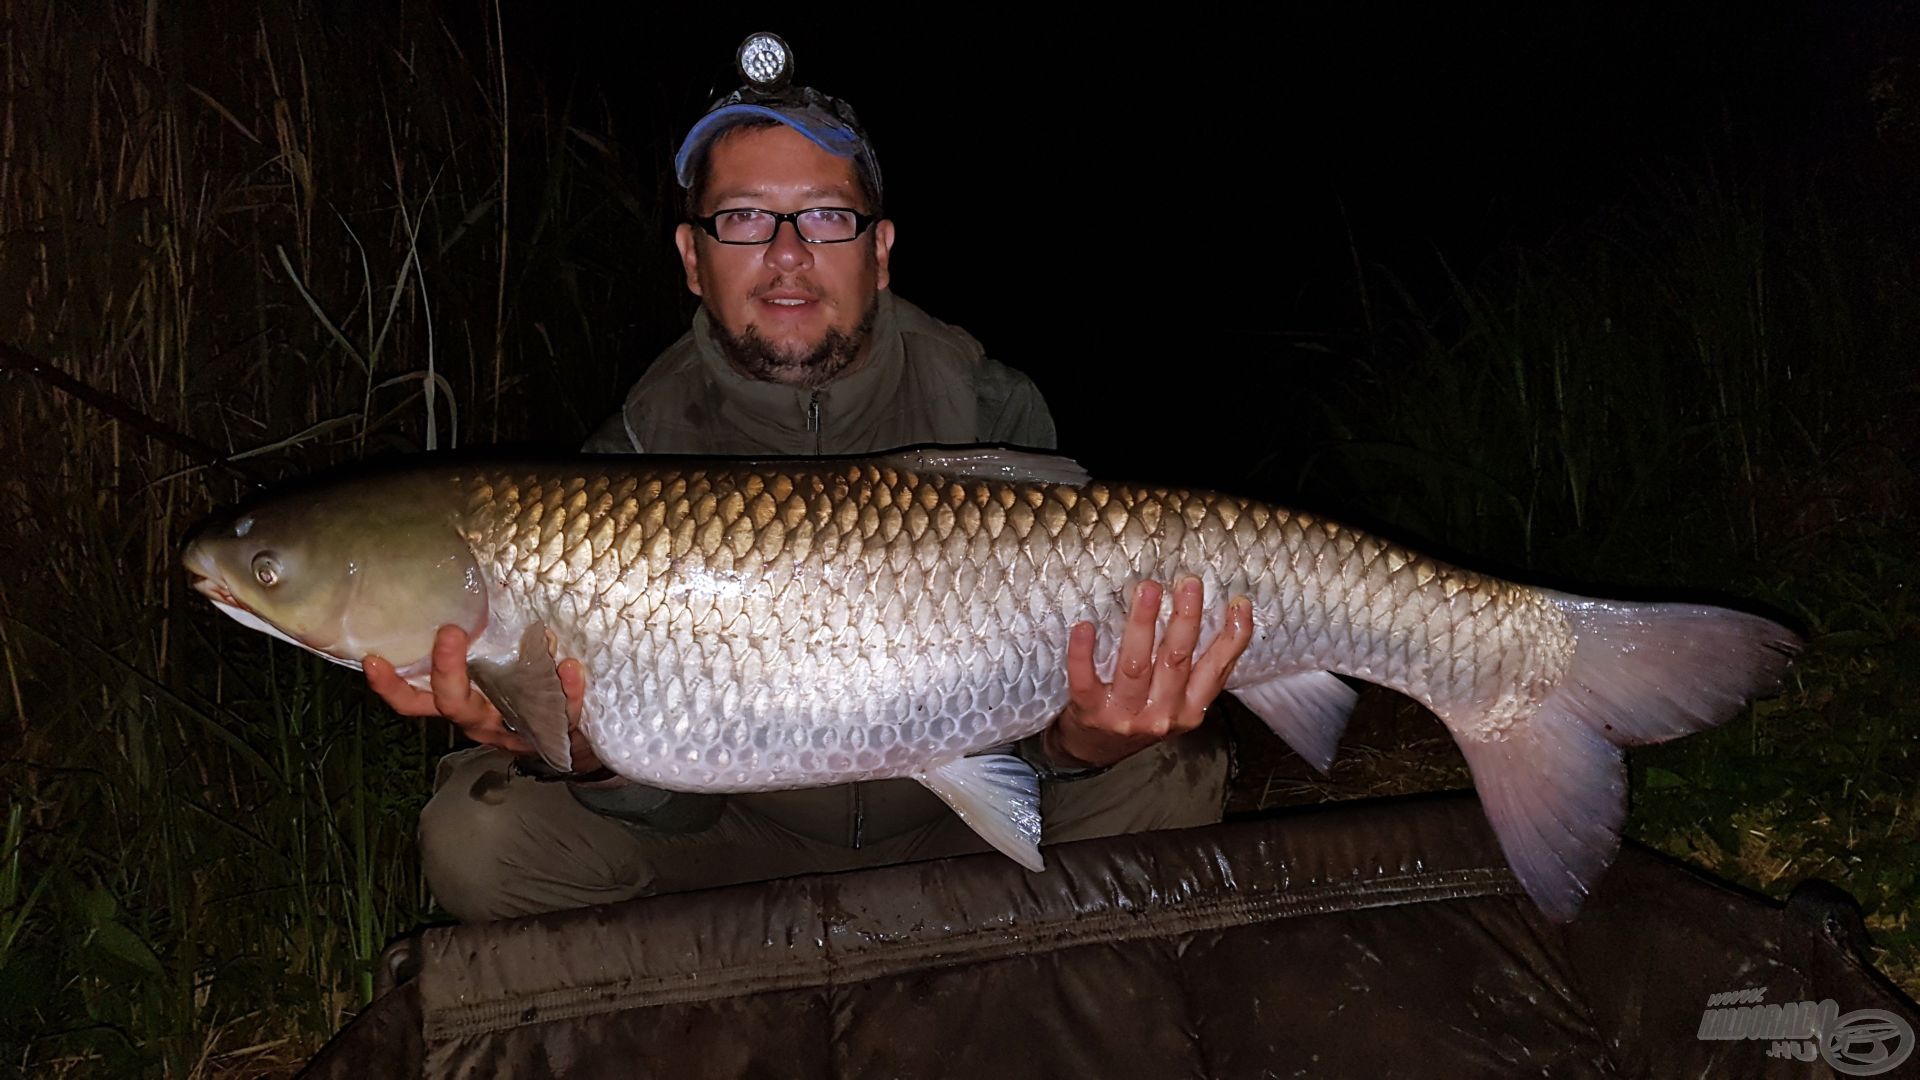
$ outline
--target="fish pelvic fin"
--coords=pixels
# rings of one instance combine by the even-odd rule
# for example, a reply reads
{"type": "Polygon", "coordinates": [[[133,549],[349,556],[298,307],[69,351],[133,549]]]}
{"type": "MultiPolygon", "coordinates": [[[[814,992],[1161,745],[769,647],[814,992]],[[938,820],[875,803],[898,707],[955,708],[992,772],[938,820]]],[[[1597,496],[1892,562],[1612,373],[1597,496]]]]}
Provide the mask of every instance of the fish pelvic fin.
{"type": "Polygon", "coordinates": [[[1654,743],[1710,728],[1734,716],[1748,699],[1773,690],[1800,643],[1790,631],[1766,619],[1731,610],[1696,605],[1619,603],[1548,593],[1568,618],[1575,634],[1575,652],[1567,672],[1533,715],[1493,735],[1454,732],[1472,773],[1485,812],[1521,885],[1550,920],[1569,922],[1617,852],[1628,804],[1624,747],[1654,743]]]}
{"type": "Polygon", "coordinates": [[[1358,693],[1329,671],[1308,671],[1284,676],[1230,691],[1306,761],[1324,775],[1329,772],[1358,693]]]}
{"type": "Polygon", "coordinates": [[[1037,773],[1021,759],[1011,754],[987,754],[953,760],[916,774],[918,780],[941,798],[963,821],[992,846],[1030,871],[1039,872],[1045,869],[1039,846],[1042,830],[1037,773]]]}
{"type": "Polygon", "coordinates": [[[545,623],[535,622],[524,631],[515,657],[511,661],[471,660],[468,664],[471,679],[501,713],[508,726],[527,739],[549,766],[566,773],[572,771],[571,742],[568,706],[553,656],[551,638],[545,623]]]}

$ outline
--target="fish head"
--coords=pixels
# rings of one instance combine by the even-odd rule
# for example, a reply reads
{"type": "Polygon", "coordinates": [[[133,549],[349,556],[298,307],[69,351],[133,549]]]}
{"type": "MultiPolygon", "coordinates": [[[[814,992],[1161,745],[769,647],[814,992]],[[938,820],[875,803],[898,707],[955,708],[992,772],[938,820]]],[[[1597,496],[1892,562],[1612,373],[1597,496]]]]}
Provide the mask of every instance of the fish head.
{"type": "Polygon", "coordinates": [[[369,654],[391,661],[404,677],[426,672],[435,634],[441,625],[456,624],[476,636],[486,626],[488,606],[482,575],[456,515],[457,500],[433,483],[344,484],[287,493],[209,520],[187,541],[181,557],[199,592],[240,623],[354,668],[369,654]]]}

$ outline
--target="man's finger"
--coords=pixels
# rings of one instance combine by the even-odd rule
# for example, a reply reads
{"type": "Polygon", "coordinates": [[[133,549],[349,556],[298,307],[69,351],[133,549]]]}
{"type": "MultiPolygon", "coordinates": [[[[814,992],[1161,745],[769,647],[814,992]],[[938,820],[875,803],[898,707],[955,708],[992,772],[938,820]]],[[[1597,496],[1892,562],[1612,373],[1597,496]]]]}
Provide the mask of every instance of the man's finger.
{"type": "Polygon", "coordinates": [[[1204,587],[1197,577],[1181,579],[1175,589],[1173,611],[1158,647],[1149,697],[1150,702],[1164,705],[1169,709],[1177,709],[1184,699],[1193,664],[1193,653],[1198,641],[1204,614],[1204,587]]]}
{"type": "Polygon", "coordinates": [[[1155,581],[1145,581],[1138,586],[1119,647],[1110,700],[1129,711],[1137,712],[1146,702],[1152,676],[1155,631],[1163,588],[1155,581]]]}
{"type": "Polygon", "coordinates": [[[1100,707],[1105,701],[1105,687],[1100,681],[1094,666],[1093,655],[1096,633],[1095,628],[1091,622],[1080,622],[1071,627],[1066,660],[1068,685],[1072,704],[1083,712],[1090,712],[1100,707]]]}
{"type": "Polygon", "coordinates": [[[585,683],[584,671],[578,660],[569,658],[560,662],[557,668],[557,673],[571,714],[576,718],[584,703],[585,683]]]}
{"type": "Polygon", "coordinates": [[[415,688],[399,677],[392,664],[380,658],[371,656],[363,659],[362,667],[369,686],[391,709],[401,716],[420,717],[439,715],[431,695],[415,688]]]}
{"type": "Polygon", "coordinates": [[[558,663],[557,672],[567,704],[569,730],[578,731],[583,712],[585,689],[585,675],[583,667],[577,659],[569,658],[558,663]]]}
{"type": "Polygon", "coordinates": [[[1250,643],[1253,635],[1252,603],[1247,597],[1235,597],[1229,603],[1223,628],[1195,662],[1193,674],[1187,688],[1188,703],[1202,711],[1223,691],[1235,665],[1250,643]]]}
{"type": "Polygon", "coordinates": [[[463,727],[477,719],[471,701],[471,690],[466,661],[467,635],[458,626],[442,626],[436,635],[432,652],[430,683],[433,700],[439,713],[463,727]]]}

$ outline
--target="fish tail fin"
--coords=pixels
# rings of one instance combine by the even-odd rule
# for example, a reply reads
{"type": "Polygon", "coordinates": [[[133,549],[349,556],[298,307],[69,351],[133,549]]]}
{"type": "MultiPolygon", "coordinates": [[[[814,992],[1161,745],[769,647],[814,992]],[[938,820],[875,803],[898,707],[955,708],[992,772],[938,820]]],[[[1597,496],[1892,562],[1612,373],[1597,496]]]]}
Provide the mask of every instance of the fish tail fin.
{"type": "Polygon", "coordinates": [[[1723,608],[1690,604],[1610,602],[1550,593],[1549,597],[1567,617],[1576,637],[1576,651],[1572,667],[1558,693],[1571,695],[1570,712],[1610,742],[1620,746],[1648,745],[1711,728],[1735,715],[1746,702],[1775,689],[1802,643],[1794,633],[1769,619],[1723,608]]]}
{"type": "Polygon", "coordinates": [[[1456,732],[1484,808],[1516,877],[1545,914],[1556,921],[1569,921],[1617,852],[1627,808],[1624,747],[1651,744],[1713,727],[1736,714],[1745,701],[1774,689],[1800,642],[1789,630],[1764,618],[1701,605],[1619,603],[1548,593],[1573,626],[1576,650],[1568,672],[1535,713],[1492,737],[1456,732]]]}

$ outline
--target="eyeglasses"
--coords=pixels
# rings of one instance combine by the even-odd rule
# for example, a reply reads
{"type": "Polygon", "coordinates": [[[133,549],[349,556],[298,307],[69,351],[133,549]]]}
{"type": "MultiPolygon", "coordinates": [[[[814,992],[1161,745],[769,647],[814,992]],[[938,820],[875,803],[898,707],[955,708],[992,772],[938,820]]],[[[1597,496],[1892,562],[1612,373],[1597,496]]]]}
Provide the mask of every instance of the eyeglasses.
{"type": "Polygon", "coordinates": [[[862,214],[848,207],[816,207],[789,213],[781,213],[755,208],[726,210],[692,221],[720,243],[738,245],[757,245],[772,242],[781,222],[792,222],[799,239],[810,244],[844,243],[855,239],[880,218],[862,214]]]}

